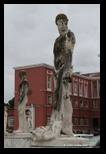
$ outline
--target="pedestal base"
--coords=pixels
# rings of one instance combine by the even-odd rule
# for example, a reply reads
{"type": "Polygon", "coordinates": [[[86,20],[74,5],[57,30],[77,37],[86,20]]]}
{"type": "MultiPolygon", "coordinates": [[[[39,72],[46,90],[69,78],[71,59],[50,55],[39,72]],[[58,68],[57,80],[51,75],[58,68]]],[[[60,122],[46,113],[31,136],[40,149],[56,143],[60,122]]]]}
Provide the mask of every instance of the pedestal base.
{"type": "Polygon", "coordinates": [[[76,137],[59,137],[59,138],[48,141],[38,141],[40,142],[36,141],[31,143],[31,147],[35,148],[38,147],[65,147],[63,148],[68,147],[70,147],[68,146],[73,147],[89,147],[89,141],[90,143],[89,139],[82,138],[76,137]]]}
{"type": "Polygon", "coordinates": [[[32,134],[30,133],[7,133],[9,134],[4,134],[4,148],[30,148],[31,146],[32,134]]]}
{"type": "Polygon", "coordinates": [[[65,148],[69,147],[71,148],[76,147],[74,148],[79,147],[81,148],[86,147],[90,147],[89,144],[89,139],[82,138],[76,137],[72,137],[62,136],[55,139],[50,140],[46,141],[34,141],[32,140],[33,136],[31,133],[19,133],[13,134],[15,133],[11,133],[4,135],[4,148],[44,148],[42,147],[48,148],[53,147],[51,148],[60,147],[65,148]]]}

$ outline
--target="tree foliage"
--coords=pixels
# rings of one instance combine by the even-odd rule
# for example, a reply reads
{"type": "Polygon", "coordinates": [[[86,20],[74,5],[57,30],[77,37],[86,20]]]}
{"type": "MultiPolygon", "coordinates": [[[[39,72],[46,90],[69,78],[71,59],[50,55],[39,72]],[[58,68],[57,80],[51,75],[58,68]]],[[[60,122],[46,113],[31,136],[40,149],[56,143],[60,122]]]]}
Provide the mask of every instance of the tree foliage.
{"type": "Polygon", "coordinates": [[[12,99],[7,102],[9,103],[4,103],[4,107],[7,107],[9,109],[13,109],[14,107],[14,98],[12,98],[12,99]]]}

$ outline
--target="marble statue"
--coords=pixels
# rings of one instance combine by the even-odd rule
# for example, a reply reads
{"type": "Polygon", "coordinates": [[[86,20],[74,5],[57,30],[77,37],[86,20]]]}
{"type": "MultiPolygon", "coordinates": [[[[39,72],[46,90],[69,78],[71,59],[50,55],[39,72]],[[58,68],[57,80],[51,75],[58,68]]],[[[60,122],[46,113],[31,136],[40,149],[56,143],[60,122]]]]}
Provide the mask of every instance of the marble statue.
{"type": "Polygon", "coordinates": [[[55,105],[55,109],[59,111],[62,101],[62,92],[64,91],[63,97],[65,98],[63,99],[67,99],[71,96],[69,96],[70,88],[70,84],[72,81],[72,59],[73,51],[75,43],[75,38],[74,33],[70,30],[68,28],[67,23],[68,25],[68,20],[66,15],[64,14],[60,14],[56,16],[55,22],[58,28],[58,29],[60,36],[55,40],[53,54],[54,52],[54,70],[55,88],[54,99],[55,105]]]}
{"type": "Polygon", "coordinates": [[[58,38],[55,41],[53,50],[54,56],[54,73],[53,71],[54,77],[55,88],[54,95],[54,103],[55,105],[51,115],[50,122],[46,127],[41,126],[32,131],[35,136],[35,138],[33,138],[33,141],[41,141],[45,140],[45,141],[60,137],[62,133],[63,134],[66,135],[70,137],[73,136],[72,125],[72,115],[73,111],[72,104],[70,98],[70,85],[72,81],[72,61],[73,51],[75,43],[75,38],[74,33],[70,30],[68,28],[68,20],[66,15],[64,14],[58,14],[55,19],[55,22],[58,28],[59,34],[60,34],[58,38]]]}
{"type": "Polygon", "coordinates": [[[54,55],[54,78],[55,84],[54,99],[54,103],[55,103],[53,115],[56,113],[56,116],[59,115],[62,122],[61,125],[62,128],[61,129],[64,134],[71,136],[73,136],[72,127],[72,116],[73,110],[70,98],[70,85],[72,81],[72,61],[73,53],[75,42],[75,37],[74,33],[70,30],[68,28],[68,19],[66,15],[64,14],[58,14],[55,19],[55,22],[58,28],[59,34],[60,34],[59,37],[56,38],[54,45],[53,53],[54,55]]]}
{"type": "Polygon", "coordinates": [[[6,106],[4,109],[4,134],[6,132],[7,126],[7,115],[6,106]]]}
{"type": "Polygon", "coordinates": [[[28,101],[28,95],[27,97],[29,89],[29,84],[26,78],[26,73],[23,69],[19,74],[20,79],[21,81],[19,85],[19,96],[16,106],[17,104],[18,117],[19,125],[17,130],[13,132],[27,132],[27,123],[25,111],[26,104],[28,101]]]}

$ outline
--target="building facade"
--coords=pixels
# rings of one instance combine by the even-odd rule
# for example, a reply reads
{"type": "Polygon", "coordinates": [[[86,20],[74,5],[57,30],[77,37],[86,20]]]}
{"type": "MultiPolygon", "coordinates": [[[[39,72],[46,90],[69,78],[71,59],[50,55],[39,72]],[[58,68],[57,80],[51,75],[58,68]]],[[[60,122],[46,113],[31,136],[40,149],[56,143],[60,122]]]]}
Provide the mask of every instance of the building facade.
{"type": "MultiPolygon", "coordinates": [[[[50,119],[50,116],[52,112],[54,104],[54,87],[53,70],[53,66],[52,66],[45,64],[39,64],[35,65],[31,65],[27,66],[17,67],[14,68],[15,72],[15,89],[14,94],[15,100],[15,107],[18,99],[18,87],[20,82],[19,73],[21,70],[25,70],[27,75],[26,77],[29,83],[29,86],[30,92],[28,96],[28,102],[26,106],[26,119],[28,119],[28,123],[32,129],[33,129],[39,126],[46,126],[50,119]]],[[[72,83],[70,89],[70,98],[72,102],[73,110],[73,119],[72,117],[73,125],[73,130],[83,130],[100,129],[100,73],[93,73],[85,74],[73,73],[72,78],[72,83]]],[[[18,109],[14,108],[14,116],[13,115],[13,111],[10,112],[12,113],[8,113],[8,122],[9,124],[11,120],[12,122],[11,127],[14,127],[14,130],[16,130],[18,126],[18,121],[17,110],[18,109]]]]}

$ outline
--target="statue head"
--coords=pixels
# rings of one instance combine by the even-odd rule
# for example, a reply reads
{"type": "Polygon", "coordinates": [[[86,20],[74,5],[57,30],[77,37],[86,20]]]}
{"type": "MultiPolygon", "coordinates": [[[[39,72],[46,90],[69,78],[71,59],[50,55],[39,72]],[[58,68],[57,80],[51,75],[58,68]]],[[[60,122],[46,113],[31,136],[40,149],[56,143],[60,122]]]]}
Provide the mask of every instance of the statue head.
{"type": "Polygon", "coordinates": [[[19,75],[20,79],[21,79],[26,76],[26,71],[25,70],[21,70],[19,73],[19,75]]]}
{"type": "Polygon", "coordinates": [[[66,19],[68,24],[68,19],[66,15],[64,14],[58,14],[55,19],[55,22],[57,26],[57,21],[60,19],[66,19]]]}
{"type": "Polygon", "coordinates": [[[68,25],[67,27],[68,22],[68,19],[66,15],[64,14],[58,14],[55,19],[55,22],[58,28],[58,30],[61,36],[62,35],[67,32],[65,31],[68,31],[68,25]]]}

